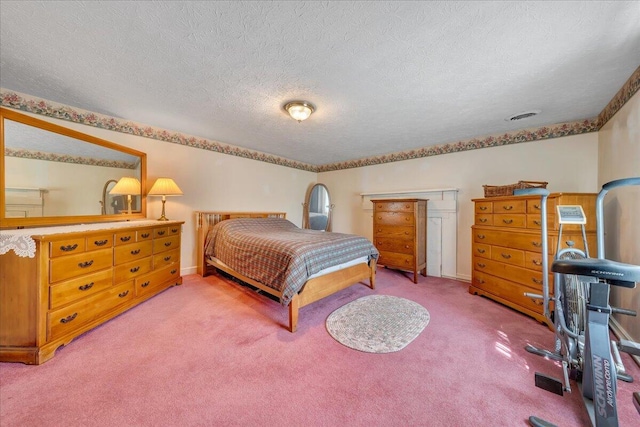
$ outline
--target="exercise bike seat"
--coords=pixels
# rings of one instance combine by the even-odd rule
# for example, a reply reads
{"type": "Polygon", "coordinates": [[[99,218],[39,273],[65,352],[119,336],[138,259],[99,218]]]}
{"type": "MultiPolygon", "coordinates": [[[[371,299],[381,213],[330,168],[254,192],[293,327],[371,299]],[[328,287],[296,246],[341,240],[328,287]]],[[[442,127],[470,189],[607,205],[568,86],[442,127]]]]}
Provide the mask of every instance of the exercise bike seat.
{"type": "Polygon", "coordinates": [[[595,277],[599,279],[605,279],[608,283],[612,285],[630,288],[634,288],[636,282],[640,282],[640,266],[631,265],[605,259],[591,258],[584,258],[580,259],[564,259],[554,260],[551,267],[551,271],[558,273],[576,275],[595,277]]]}

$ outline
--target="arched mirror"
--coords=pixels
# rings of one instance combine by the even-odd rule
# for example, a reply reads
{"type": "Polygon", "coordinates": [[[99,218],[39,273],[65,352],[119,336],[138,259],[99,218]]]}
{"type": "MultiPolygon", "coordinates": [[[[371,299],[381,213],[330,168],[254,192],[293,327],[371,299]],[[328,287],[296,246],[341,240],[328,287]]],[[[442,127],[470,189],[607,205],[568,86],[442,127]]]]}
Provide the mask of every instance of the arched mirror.
{"type": "Polygon", "coordinates": [[[331,231],[331,218],[332,210],[334,206],[331,202],[329,192],[327,188],[324,184],[315,184],[310,189],[307,194],[306,200],[303,204],[304,209],[303,216],[303,228],[316,230],[331,231]]]}
{"type": "Polygon", "coordinates": [[[144,192],[146,176],[146,154],[129,148],[4,108],[0,108],[0,200],[0,228],[22,227],[89,222],[121,221],[125,219],[142,219],[146,217],[146,198],[144,194],[135,195],[131,215],[124,215],[122,195],[109,195],[110,190],[121,177],[133,177],[139,180],[144,192]]]}

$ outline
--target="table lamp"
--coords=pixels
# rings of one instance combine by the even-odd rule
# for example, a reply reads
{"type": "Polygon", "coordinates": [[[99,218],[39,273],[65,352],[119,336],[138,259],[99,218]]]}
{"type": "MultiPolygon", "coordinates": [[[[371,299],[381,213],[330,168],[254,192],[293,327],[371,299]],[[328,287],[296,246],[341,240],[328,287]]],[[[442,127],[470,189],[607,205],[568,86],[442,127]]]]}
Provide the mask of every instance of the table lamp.
{"type": "Polygon", "coordinates": [[[166,196],[178,196],[183,195],[183,193],[174,181],[170,178],[158,178],[153,185],[149,191],[148,195],[156,196],[161,195],[162,197],[162,212],[161,217],[157,220],[162,221],[167,221],[168,219],[165,215],[165,208],[166,196]]]}
{"type": "Polygon", "coordinates": [[[137,195],[141,194],[141,183],[137,178],[133,177],[122,177],[116,184],[109,192],[109,194],[116,195],[127,195],[128,214],[131,215],[132,195],[137,195]]]}

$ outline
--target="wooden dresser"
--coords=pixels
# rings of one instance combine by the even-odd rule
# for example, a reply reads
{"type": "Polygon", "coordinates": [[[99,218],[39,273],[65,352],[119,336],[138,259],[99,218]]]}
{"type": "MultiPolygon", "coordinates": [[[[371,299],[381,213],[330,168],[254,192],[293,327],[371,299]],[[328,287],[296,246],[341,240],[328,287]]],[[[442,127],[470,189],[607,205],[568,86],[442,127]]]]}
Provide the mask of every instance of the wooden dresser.
{"type": "Polygon", "coordinates": [[[426,241],[427,237],[427,199],[377,199],[372,201],[374,207],[373,222],[373,238],[374,244],[380,253],[378,264],[390,268],[413,271],[413,282],[417,283],[419,270],[426,277],[427,253],[426,241]]]}
{"type": "Polygon", "coordinates": [[[20,230],[2,230],[3,237],[19,237],[22,242],[18,250],[9,250],[0,257],[0,361],[40,364],[53,357],[58,347],[68,344],[77,336],[101,324],[169,287],[181,283],[180,269],[181,221],[134,221],[128,222],[20,230]],[[28,244],[34,246],[32,257],[16,255],[28,244]]]}
{"type": "MultiPolygon", "coordinates": [[[[470,293],[482,295],[504,304],[530,316],[543,323],[548,323],[543,313],[541,301],[525,297],[525,292],[541,294],[542,290],[542,272],[541,201],[540,196],[503,196],[473,200],[475,207],[475,221],[472,227],[472,254],[473,260],[472,283],[469,288],[470,293]]],[[[551,193],[547,202],[549,268],[557,248],[559,226],[556,210],[556,205],[581,205],[587,217],[586,231],[590,254],[596,256],[595,211],[596,194],[578,193],[551,193]]],[[[567,247],[566,241],[573,241],[577,248],[584,249],[582,234],[579,225],[564,225],[562,236],[562,247],[567,247]]],[[[553,291],[553,275],[549,274],[550,293],[553,291]]]]}

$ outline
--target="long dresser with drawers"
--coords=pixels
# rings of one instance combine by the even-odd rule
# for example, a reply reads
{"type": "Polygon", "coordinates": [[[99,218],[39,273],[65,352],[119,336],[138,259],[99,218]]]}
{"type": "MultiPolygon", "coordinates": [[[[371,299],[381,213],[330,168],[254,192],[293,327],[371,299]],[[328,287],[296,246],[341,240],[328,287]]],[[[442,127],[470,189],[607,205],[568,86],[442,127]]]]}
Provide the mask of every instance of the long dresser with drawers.
{"type": "Polygon", "coordinates": [[[2,230],[3,245],[0,257],[0,361],[40,364],[52,358],[58,348],[71,342],[74,338],[172,286],[183,283],[180,275],[181,221],[142,221],[16,230],[2,230]]]}
{"type": "MultiPolygon", "coordinates": [[[[542,249],[541,226],[541,200],[539,196],[500,196],[473,200],[475,209],[475,220],[472,229],[472,282],[469,288],[470,293],[485,296],[508,306],[530,316],[543,323],[549,322],[544,316],[541,301],[525,296],[526,292],[537,294],[542,293],[542,249]]],[[[587,218],[586,231],[588,248],[593,257],[596,253],[596,233],[595,210],[596,194],[584,193],[551,193],[548,198],[547,207],[548,229],[548,257],[550,267],[556,252],[559,235],[559,224],[556,209],[556,205],[581,205],[587,218]]],[[[573,242],[574,247],[584,249],[582,233],[579,225],[564,225],[561,238],[561,248],[567,247],[568,242],[573,242]]],[[[549,286],[553,293],[553,275],[549,273],[549,286]]]]}

